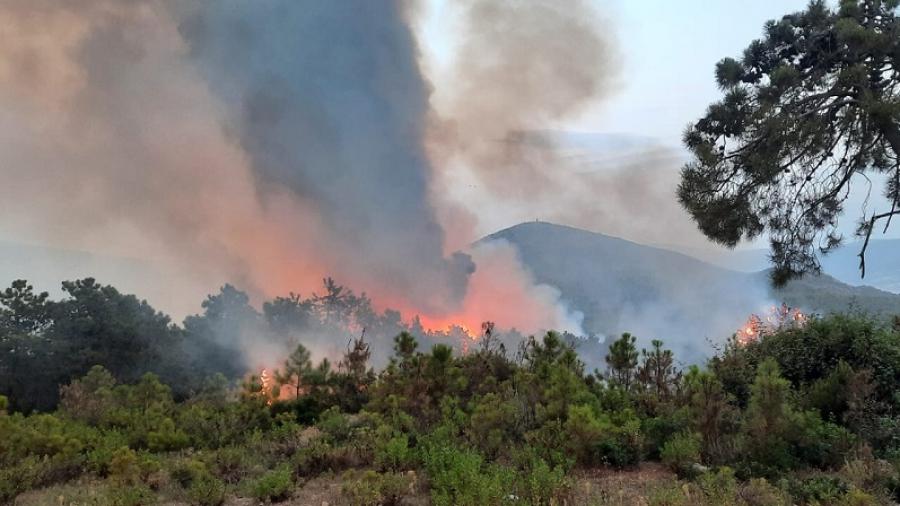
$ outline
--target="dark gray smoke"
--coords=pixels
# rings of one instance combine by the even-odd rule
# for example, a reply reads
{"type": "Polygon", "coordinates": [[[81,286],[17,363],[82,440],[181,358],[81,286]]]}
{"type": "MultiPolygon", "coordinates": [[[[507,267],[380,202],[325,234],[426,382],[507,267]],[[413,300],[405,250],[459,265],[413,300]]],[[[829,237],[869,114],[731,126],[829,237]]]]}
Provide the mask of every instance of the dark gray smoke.
{"type": "Polygon", "coordinates": [[[473,265],[466,255],[445,258],[442,230],[426,197],[432,171],[421,144],[430,93],[418,69],[417,50],[400,3],[356,1],[181,2],[172,0],[14,0],[0,3],[0,149],[5,155],[0,170],[0,237],[143,259],[164,275],[122,289],[147,295],[178,315],[195,310],[196,301],[228,280],[260,297],[313,288],[323,275],[332,274],[372,296],[382,304],[438,313],[454,309],[464,294],[473,265]]]}
{"type": "Polygon", "coordinates": [[[228,122],[255,169],[263,192],[274,183],[313,203],[329,233],[322,251],[335,256],[347,279],[362,280],[361,286],[389,287],[423,303],[421,310],[444,310],[461,300],[474,265],[465,255],[455,254],[449,262],[443,258],[443,233],[426,198],[431,170],[422,145],[429,91],[418,67],[416,45],[401,8],[397,2],[272,0],[257,2],[233,1],[209,2],[187,14],[181,29],[213,92],[229,107],[228,122]]]}

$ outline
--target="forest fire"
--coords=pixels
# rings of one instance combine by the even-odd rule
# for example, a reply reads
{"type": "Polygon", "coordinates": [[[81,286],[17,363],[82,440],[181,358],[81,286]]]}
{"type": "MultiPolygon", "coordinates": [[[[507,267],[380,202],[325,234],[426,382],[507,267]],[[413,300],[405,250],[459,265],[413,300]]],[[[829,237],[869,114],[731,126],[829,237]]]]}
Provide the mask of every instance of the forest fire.
{"type": "Polygon", "coordinates": [[[260,379],[261,393],[266,399],[267,404],[271,405],[272,401],[272,379],[267,369],[263,368],[260,373],[260,379]]]}
{"type": "Polygon", "coordinates": [[[746,323],[740,328],[736,334],[736,338],[739,345],[744,346],[757,341],[765,335],[772,334],[781,330],[792,328],[802,328],[808,320],[808,316],[798,309],[790,307],[784,303],[779,307],[775,306],[770,307],[765,319],[756,314],[751,314],[746,323]]]}

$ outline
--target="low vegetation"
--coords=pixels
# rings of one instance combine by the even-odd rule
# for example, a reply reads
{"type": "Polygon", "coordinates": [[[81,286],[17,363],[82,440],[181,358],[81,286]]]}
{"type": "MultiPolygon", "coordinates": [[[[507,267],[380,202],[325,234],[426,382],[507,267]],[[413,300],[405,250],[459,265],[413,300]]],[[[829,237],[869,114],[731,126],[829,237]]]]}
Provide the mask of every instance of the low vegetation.
{"type": "MultiPolygon", "coordinates": [[[[59,387],[59,401],[53,410],[22,412],[0,396],[0,500],[23,503],[43,489],[65,504],[152,504],[163,501],[214,506],[239,496],[262,502],[293,501],[321,480],[337,481],[331,504],[375,505],[636,504],[852,505],[891,504],[900,494],[900,331],[857,316],[832,316],[770,331],[750,342],[731,341],[704,365],[682,369],[661,340],[642,351],[627,333],[609,345],[606,371],[587,372],[573,344],[553,332],[525,339],[514,354],[496,341],[491,324],[464,355],[441,343],[422,351],[411,332],[398,333],[388,365],[377,373],[370,368],[369,344],[362,338],[355,339],[338,365],[313,365],[301,343],[269,380],[250,374],[236,385],[220,374],[209,377],[200,387],[181,398],[153,372],[131,381],[100,365],[59,387]],[[656,478],[616,489],[608,477],[650,473],[656,478]]],[[[22,321],[21,307],[5,305],[4,322],[22,321]]],[[[3,383],[3,392],[21,391],[3,383]]]]}

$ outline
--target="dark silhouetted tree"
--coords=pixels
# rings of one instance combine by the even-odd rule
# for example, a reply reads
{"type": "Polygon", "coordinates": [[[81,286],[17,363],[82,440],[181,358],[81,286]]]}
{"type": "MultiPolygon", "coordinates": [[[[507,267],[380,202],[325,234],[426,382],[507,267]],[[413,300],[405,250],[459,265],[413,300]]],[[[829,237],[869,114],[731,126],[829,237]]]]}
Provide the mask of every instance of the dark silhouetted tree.
{"type": "Polygon", "coordinates": [[[277,335],[286,340],[294,335],[308,328],[313,319],[313,304],[311,300],[303,300],[299,294],[290,293],[288,297],[278,297],[263,304],[263,315],[271,330],[277,335]]]}
{"type": "Polygon", "coordinates": [[[308,350],[302,344],[298,344],[287,360],[285,361],[283,369],[275,371],[275,376],[276,380],[280,386],[290,386],[294,390],[295,398],[299,397],[305,381],[309,376],[312,370],[311,356],[308,350]]]}
{"type": "MultiPolygon", "coordinates": [[[[740,59],[726,58],[716,65],[716,79],[726,96],[709,107],[707,114],[688,129],[683,141],[695,158],[683,168],[678,194],[681,202],[708,237],[728,247],[768,232],[772,248],[773,280],[778,285],[806,272],[819,272],[818,252],[826,253],[841,242],[837,223],[852,185],[869,182],[868,173],[885,175],[888,207],[863,215],[857,232],[867,242],[875,226],[900,213],[900,33],[896,0],[843,0],[837,9],[829,8],[824,0],[813,0],[806,10],[766,23],[764,38],[751,42],[740,59]]],[[[865,272],[865,245],[860,253],[862,276],[865,272]]]]}

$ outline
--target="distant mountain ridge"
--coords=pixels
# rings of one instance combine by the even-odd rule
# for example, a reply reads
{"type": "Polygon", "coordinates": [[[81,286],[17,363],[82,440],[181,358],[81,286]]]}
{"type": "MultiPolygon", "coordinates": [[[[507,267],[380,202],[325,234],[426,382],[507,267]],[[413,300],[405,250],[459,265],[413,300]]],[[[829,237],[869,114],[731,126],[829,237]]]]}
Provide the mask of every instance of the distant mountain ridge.
{"type": "Polygon", "coordinates": [[[538,282],[557,287],[571,308],[585,313],[584,327],[588,332],[608,335],[630,330],[640,336],[673,340],[689,351],[707,347],[703,339],[719,340],[735,332],[752,312],[764,312],[766,308],[783,302],[810,312],[822,313],[861,310],[883,317],[900,313],[900,296],[870,287],[852,287],[828,276],[806,277],[778,290],[771,288],[766,271],[752,273],[740,272],[714,265],[685,254],[571,227],[543,222],[527,222],[494,233],[478,241],[504,240],[516,246],[522,261],[538,282]]]}
{"type": "MultiPolygon", "coordinates": [[[[845,243],[830,253],[820,258],[823,272],[842,282],[855,286],[866,285],[894,293],[900,293],[900,239],[872,239],[866,251],[866,260],[867,270],[865,278],[861,278],[858,257],[862,247],[861,243],[857,241],[845,243]]],[[[763,249],[729,251],[719,255],[705,257],[698,251],[698,256],[717,265],[741,271],[755,271],[769,268],[768,251],[763,249]]]]}
{"type": "MultiPolygon", "coordinates": [[[[521,260],[539,282],[557,287],[569,308],[584,313],[583,326],[588,333],[610,336],[625,331],[633,332],[643,339],[660,338],[690,351],[708,350],[706,339],[721,341],[742,325],[750,313],[760,313],[781,302],[812,312],[825,313],[835,311],[860,310],[884,317],[900,313],[900,296],[870,287],[851,286],[829,276],[810,277],[795,281],[779,291],[771,289],[766,271],[741,272],[710,263],[691,255],[566,226],[542,222],[527,222],[496,232],[478,241],[504,240],[516,246],[521,260]]],[[[135,260],[98,256],[87,253],[0,241],[0,283],[7,287],[13,279],[25,277],[41,290],[48,289],[59,297],[59,281],[93,276],[153,301],[166,299],[171,287],[147,265],[135,260]]],[[[892,260],[879,241],[872,250],[870,276],[875,276],[877,262],[892,260]]],[[[853,272],[857,264],[850,260],[847,270],[853,272]]]]}

